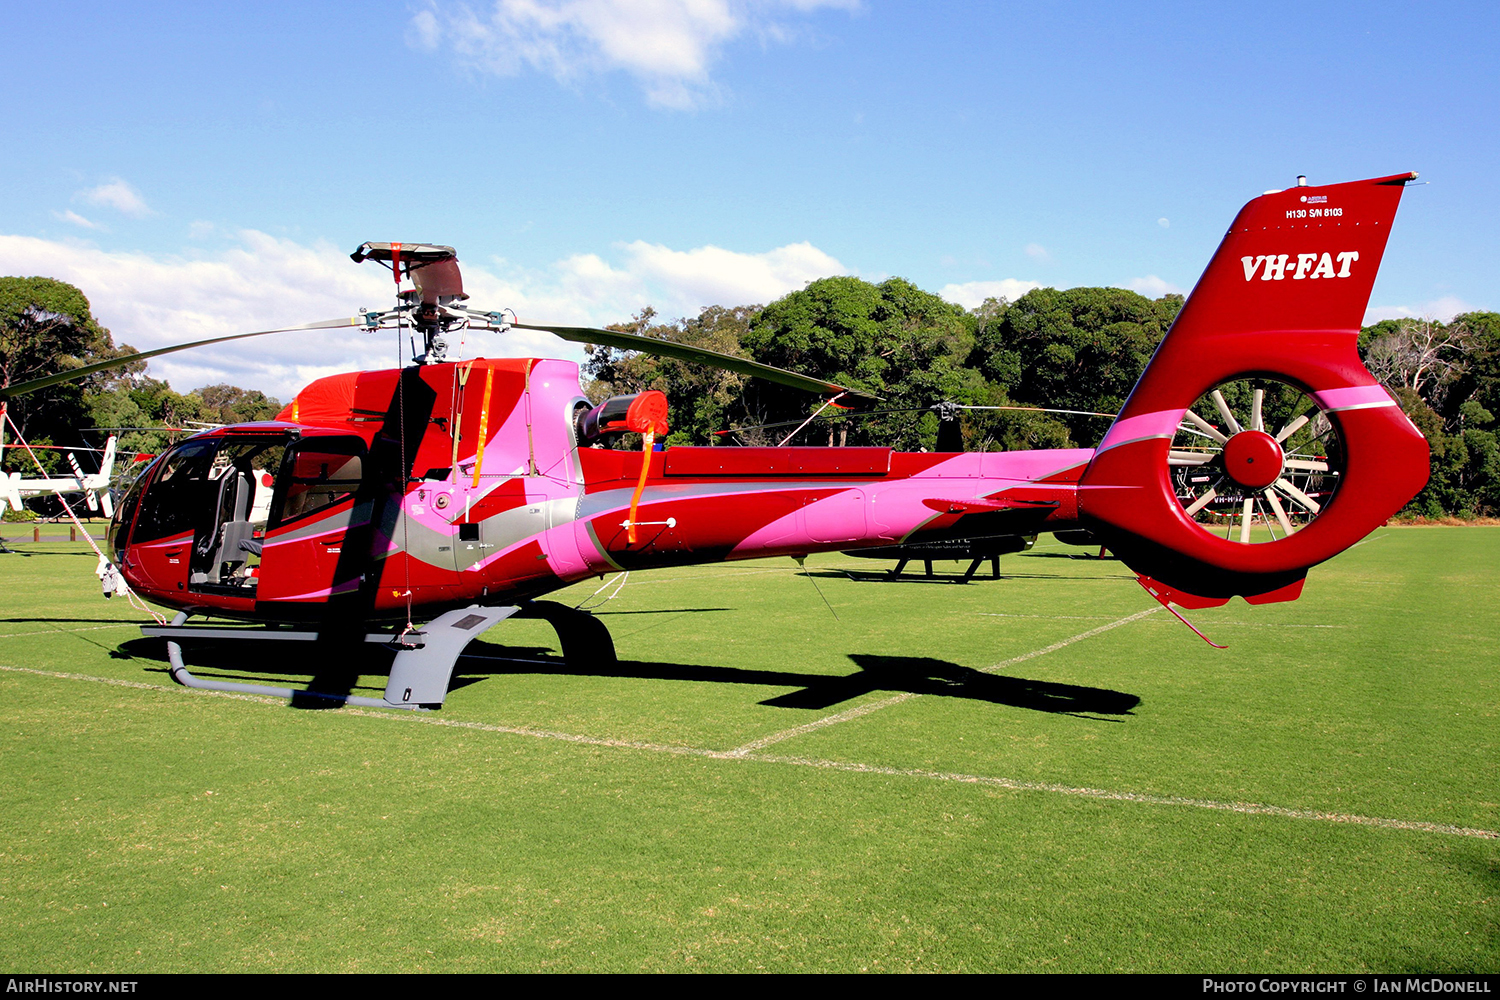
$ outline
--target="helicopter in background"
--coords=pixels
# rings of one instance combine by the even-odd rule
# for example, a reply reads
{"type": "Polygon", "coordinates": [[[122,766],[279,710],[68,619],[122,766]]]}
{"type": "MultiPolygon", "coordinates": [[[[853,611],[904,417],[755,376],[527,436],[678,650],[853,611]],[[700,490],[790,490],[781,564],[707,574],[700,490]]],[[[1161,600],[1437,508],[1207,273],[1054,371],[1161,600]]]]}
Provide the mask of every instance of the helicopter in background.
{"type": "Polygon", "coordinates": [[[97,473],[86,473],[71,450],[66,457],[73,475],[60,477],[26,478],[20,472],[0,473],[0,515],[8,508],[19,511],[23,509],[23,500],[31,496],[83,493],[89,510],[102,513],[107,518],[113,518],[114,510],[111,482],[116,454],[117,438],[113,434],[107,439],[97,473]]]}
{"type": "MultiPolygon", "coordinates": [[[[190,438],[158,457],[137,479],[117,508],[109,539],[121,574],[141,597],[178,611],[172,623],[143,629],[167,639],[173,677],[190,686],[291,695],[305,692],[194,678],[182,664],[180,642],[206,638],[385,646],[395,653],[383,699],[328,695],[348,703],[408,708],[442,705],[457,656],[478,633],[511,616],[542,617],[559,632],[565,657],[613,658],[607,632],[593,616],[539,599],[580,580],[619,570],[1085,529],[1134,570],[1148,593],[1168,607],[1211,608],[1240,595],[1253,604],[1297,599],[1308,569],[1357,542],[1405,504],[1427,481],[1427,442],[1358,359],[1357,335],[1403,187],[1415,173],[1364,181],[1267,193],[1245,205],[1099,447],[986,453],[899,453],[883,447],[652,447],[669,428],[667,400],[655,390],[591,404],[572,362],[536,358],[447,360],[446,337],[460,328],[549,330],[561,338],[709,363],[858,406],[877,402],[858,390],[676,343],[592,328],[542,326],[468,307],[454,250],[431,244],[366,243],[351,256],[384,264],[413,283],[394,308],[292,329],[348,327],[420,334],[423,348],[408,368],[332,375],[307,385],[273,421],[223,427],[190,438]],[[1313,427],[1326,443],[1319,458],[1299,457],[1295,437],[1313,427]],[[1312,497],[1289,477],[1307,471],[1326,477],[1332,493],[1312,497]],[[640,453],[595,447],[625,431],[642,435],[640,453]],[[1195,519],[1208,507],[1231,512],[1222,537],[1195,519]],[[256,469],[273,477],[263,520],[255,508],[256,469]],[[1221,429],[1194,411],[1206,397],[1227,417],[1221,429]],[[186,626],[189,616],[231,619],[260,626],[186,626]],[[1205,474],[1184,497],[1179,468],[1205,474]],[[1216,449],[1183,444],[1184,433],[1206,435],[1216,449]]],[[[280,331],[260,331],[160,349],[9,387],[9,395],[163,353],[280,331]]]]}

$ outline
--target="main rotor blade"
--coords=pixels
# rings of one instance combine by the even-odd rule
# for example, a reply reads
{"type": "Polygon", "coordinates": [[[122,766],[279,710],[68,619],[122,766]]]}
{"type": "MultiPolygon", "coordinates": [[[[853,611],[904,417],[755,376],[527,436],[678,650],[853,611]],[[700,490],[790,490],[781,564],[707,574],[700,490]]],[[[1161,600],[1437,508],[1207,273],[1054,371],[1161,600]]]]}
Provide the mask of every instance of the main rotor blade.
{"type": "Polygon", "coordinates": [[[705,349],[649,337],[594,328],[537,325],[514,323],[513,328],[550,332],[564,340],[636,351],[714,366],[739,374],[760,378],[793,388],[826,396],[843,394],[848,400],[868,403],[881,401],[881,397],[779,368],[705,349]]]}
{"type": "Polygon", "coordinates": [[[0,388],[0,400],[29,393],[52,385],[77,379],[93,373],[121,367],[145,359],[198,347],[275,333],[338,328],[364,325],[364,318],[358,316],[291,327],[252,332],[213,338],[141,352],[123,357],[95,363],[29,381],[0,388]]]}

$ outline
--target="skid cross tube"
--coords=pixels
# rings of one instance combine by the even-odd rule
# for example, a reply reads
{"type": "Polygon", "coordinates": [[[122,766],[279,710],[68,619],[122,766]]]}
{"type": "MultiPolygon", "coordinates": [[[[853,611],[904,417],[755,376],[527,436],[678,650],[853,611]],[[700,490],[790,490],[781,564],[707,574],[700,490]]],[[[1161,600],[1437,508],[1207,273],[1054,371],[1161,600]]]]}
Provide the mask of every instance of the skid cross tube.
{"type": "Polygon", "coordinates": [[[493,608],[471,607],[448,612],[428,624],[422,631],[401,636],[387,633],[368,633],[363,641],[385,644],[397,650],[384,698],[380,699],[277,686],[206,680],[195,677],[184,665],[179,639],[246,639],[292,641],[317,641],[319,632],[228,627],[183,628],[189,613],[180,611],[168,626],[142,626],[143,635],[166,638],[170,675],[174,681],[191,688],[268,696],[290,699],[310,697],[364,707],[416,709],[443,704],[456,661],[470,641],[491,626],[521,610],[516,606],[493,608]]]}

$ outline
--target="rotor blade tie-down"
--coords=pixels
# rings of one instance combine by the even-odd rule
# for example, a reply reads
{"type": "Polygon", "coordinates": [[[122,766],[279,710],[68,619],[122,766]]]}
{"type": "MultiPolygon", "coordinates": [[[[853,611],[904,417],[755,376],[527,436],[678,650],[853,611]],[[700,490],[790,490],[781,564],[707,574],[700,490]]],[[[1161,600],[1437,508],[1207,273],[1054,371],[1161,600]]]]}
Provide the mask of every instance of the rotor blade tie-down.
{"type": "Polygon", "coordinates": [[[454,473],[453,480],[457,482],[459,447],[461,436],[463,410],[464,390],[473,364],[473,360],[457,367],[455,373],[459,387],[457,411],[452,428],[452,450],[450,466],[454,473]]]}
{"type": "Polygon", "coordinates": [[[789,442],[803,429],[810,423],[830,405],[838,405],[836,401],[846,393],[840,393],[825,401],[818,409],[793,431],[789,434],[779,443],[778,447],[784,446],[789,442]]]}
{"type": "Polygon", "coordinates": [[[643,433],[642,458],[639,478],[632,496],[627,523],[627,542],[634,545],[637,541],[637,513],[638,505],[647,481],[654,442],[654,427],[648,427],[643,433]]]}
{"type": "MultiPolygon", "coordinates": [[[[104,583],[106,572],[117,572],[63,495],[59,493],[57,498],[76,528],[80,531],[100,561],[96,573],[104,583]]],[[[43,476],[48,474],[8,411],[8,405],[0,400],[0,428],[8,422],[18,442],[24,449],[43,476]]],[[[126,586],[123,591],[132,605],[148,614],[159,623],[166,622],[163,617],[139,601],[133,591],[126,586]]],[[[111,596],[111,592],[107,591],[105,597],[111,596]]],[[[113,592],[120,592],[117,586],[113,592]]]]}

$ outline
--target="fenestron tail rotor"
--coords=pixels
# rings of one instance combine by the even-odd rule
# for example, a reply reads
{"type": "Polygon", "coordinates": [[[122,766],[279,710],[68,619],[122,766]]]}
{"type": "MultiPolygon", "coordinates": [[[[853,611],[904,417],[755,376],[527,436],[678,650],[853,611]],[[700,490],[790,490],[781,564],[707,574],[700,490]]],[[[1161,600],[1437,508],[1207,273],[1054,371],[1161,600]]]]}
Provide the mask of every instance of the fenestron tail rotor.
{"type": "Polygon", "coordinates": [[[1268,379],[1239,379],[1220,385],[1203,396],[1186,412],[1167,458],[1177,498],[1185,513],[1201,526],[1242,544],[1273,541],[1289,536],[1316,519],[1329,504],[1343,474],[1344,450],[1335,424],[1310,396],[1295,386],[1268,379]],[[1213,423],[1204,414],[1216,416],[1222,423],[1213,423]]]}

